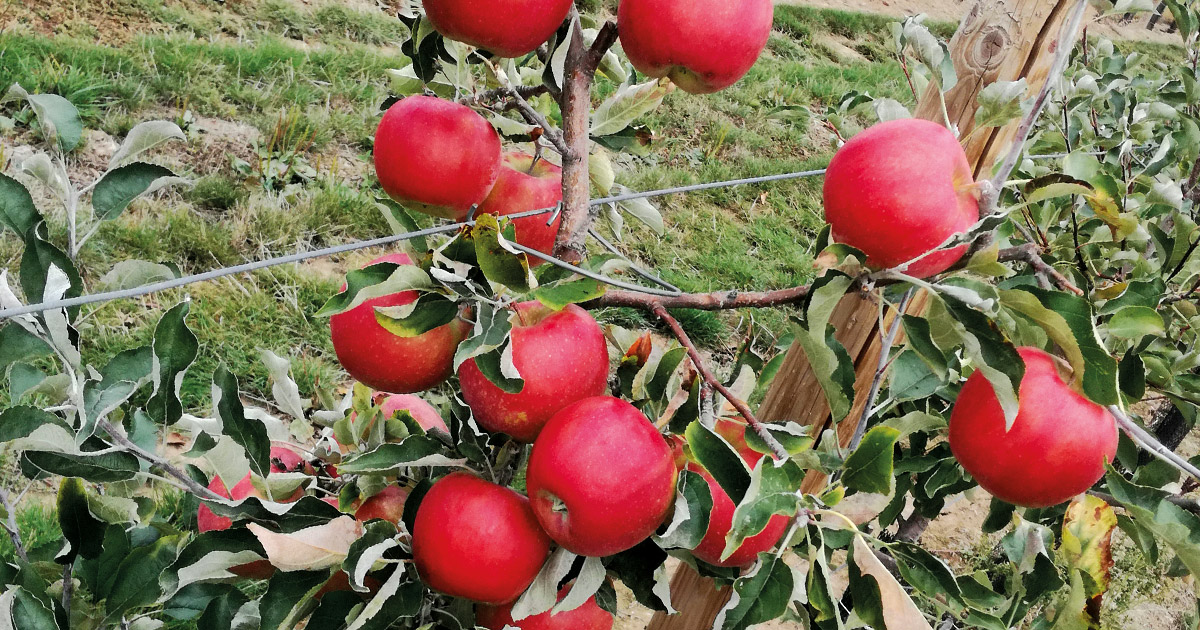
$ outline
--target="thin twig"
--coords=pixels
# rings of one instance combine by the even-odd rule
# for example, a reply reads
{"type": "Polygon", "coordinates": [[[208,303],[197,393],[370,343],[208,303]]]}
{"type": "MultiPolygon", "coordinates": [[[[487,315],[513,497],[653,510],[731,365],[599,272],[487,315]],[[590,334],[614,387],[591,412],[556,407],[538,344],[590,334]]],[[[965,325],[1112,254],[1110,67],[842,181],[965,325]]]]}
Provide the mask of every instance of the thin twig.
{"type": "Polygon", "coordinates": [[[518,110],[529,124],[536,125],[542,129],[543,135],[556,149],[559,153],[564,155],[570,150],[561,131],[549,123],[547,119],[529,103],[518,88],[513,86],[505,72],[489,59],[483,59],[499,82],[502,89],[506,90],[518,110]]]}
{"type": "Polygon", "coordinates": [[[105,431],[115,443],[128,452],[158,468],[181,482],[192,494],[204,499],[221,500],[225,499],[192,479],[188,474],[161,457],[142,448],[130,440],[119,429],[106,419],[102,419],[97,422],[97,427],[105,431]]]}
{"type": "Polygon", "coordinates": [[[865,433],[866,426],[876,399],[881,388],[882,381],[890,362],[890,351],[898,335],[904,314],[914,294],[914,290],[910,288],[904,295],[896,308],[896,314],[887,333],[882,338],[877,369],[866,399],[866,403],[859,418],[847,450],[852,452],[857,448],[865,433]]]}
{"type": "Polygon", "coordinates": [[[748,424],[766,443],[777,457],[782,460],[788,459],[789,455],[786,450],[754,415],[745,402],[741,400],[726,388],[706,366],[698,350],[677,320],[669,314],[665,306],[660,303],[655,303],[650,310],[670,328],[677,340],[683,345],[696,369],[705,382],[719,393],[741,414],[748,424]]]}
{"type": "MultiPolygon", "coordinates": [[[[1166,500],[1171,503],[1187,511],[1200,515],[1200,501],[1176,495],[1168,495],[1166,500]]],[[[1087,494],[1094,496],[1114,506],[1124,508],[1126,505],[1110,494],[1098,491],[1089,490],[1087,494]]]]}
{"type": "Polygon", "coordinates": [[[64,618],[69,620],[71,617],[71,603],[74,591],[73,572],[75,561],[74,560],[64,565],[62,577],[63,583],[61,597],[61,602],[64,613],[64,618]]]}
{"type": "Polygon", "coordinates": [[[1137,445],[1172,466],[1200,481],[1200,470],[1185,459],[1159,442],[1155,437],[1136,423],[1122,410],[1118,406],[1114,405],[1108,408],[1116,419],[1118,424],[1137,445]]]}
{"type": "Polygon", "coordinates": [[[8,534],[15,548],[17,554],[23,562],[28,562],[28,556],[21,539],[18,524],[16,520],[16,512],[15,507],[7,491],[2,487],[0,487],[0,506],[2,506],[6,514],[6,519],[0,525],[8,534]]]}
{"type": "Polygon", "coordinates": [[[544,84],[531,86],[522,85],[503,87],[478,92],[472,95],[465,96],[459,99],[459,103],[466,105],[486,105],[497,102],[512,96],[512,92],[516,91],[521,97],[528,99],[542,94],[549,93],[549,88],[544,84]]]}

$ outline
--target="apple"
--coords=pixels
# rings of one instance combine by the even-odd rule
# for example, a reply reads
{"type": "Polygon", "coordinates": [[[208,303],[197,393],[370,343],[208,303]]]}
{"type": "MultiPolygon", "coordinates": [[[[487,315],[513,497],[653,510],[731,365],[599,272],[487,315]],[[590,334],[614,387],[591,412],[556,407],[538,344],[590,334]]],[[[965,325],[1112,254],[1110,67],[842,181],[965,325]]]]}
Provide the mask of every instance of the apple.
{"type": "MultiPolygon", "coordinates": [[[[599,606],[594,595],[576,609],[553,614],[549,611],[514,622],[511,615],[512,604],[500,606],[478,605],[476,611],[476,624],[489,630],[502,630],[506,627],[510,626],[519,630],[611,630],[614,624],[614,616],[599,606]]],[[[569,584],[559,591],[557,600],[561,601],[570,591],[571,585],[569,584]]]]}
{"type": "Polygon", "coordinates": [[[672,434],[664,436],[668,443],[671,449],[676,468],[681,471],[685,469],[689,462],[689,458],[686,448],[686,441],[684,437],[679,435],[672,434]]]}
{"type": "Polygon", "coordinates": [[[748,425],[744,422],[728,418],[721,418],[715,424],[715,432],[731,444],[750,468],[754,468],[765,455],[749,446],[745,438],[748,425]]]}
{"type": "Polygon", "coordinates": [[[733,517],[736,506],[726,492],[715,480],[710,473],[697,465],[691,464],[688,469],[701,475],[707,483],[713,500],[713,506],[709,518],[708,528],[700,543],[692,551],[694,556],[705,562],[716,566],[745,568],[753,564],[757,559],[758,554],[774,547],[786,532],[790,518],[784,515],[774,515],[762,532],[748,538],[725,560],[720,559],[726,545],[726,538],[732,528],[733,517]]]}
{"type": "Polygon", "coordinates": [[[1059,359],[1037,348],[1025,347],[1017,349],[1025,364],[1025,373],[1018,390],[1019,409],[1013,426],[1007,431],[1003,412],[990,383],[979,370],[967,379],[954,405],[949,426],[949,443],[955,457],[983,488],[999,499],[1024,507],[1048,507],[1062,503],[1086,491],[1104,475],[1106,462],[1114,461],[1118,442],[1116,421],[1107,409],[1088,400],[1067,384],[1071,379],[1070,369],[1059,359]]]}
{"type": "Polygon", "coordinates": [[[399,524],[402,519],[405,503],[409,494],[408,489],[395,485],[391,485],[364,501],[354,513],[356,520],[363,522],[378,519],[385,520],[394,524],[399,524]]]}
{"type": "Polygon", "coordinates": [[[472,358],[463,362],[458,370],[462,395],[480,426],[491,432],[503,432],[521,442],[532,442],[553,415],[571,403],[606,393],[609,363],[606,341],[602,330],[594,318],[579,306],[571,305],[557,312],[534,300],[514,305],[515,319],[511,334],[513,362],[524,381],[524,388],[518,393],[508,394],[486,379],[472,358]]]}
{"type": "Polygon", "coordinates": [[[423,0],[425,12],[435,29],[448,38],[489,51],[501,57],[519,57],[534,51],[551,37],[565,20],[572,5],[572,0],[490,0],[486,3],[475,0],[423,0]]]}
{"type": "Polygon", "coordinates": [[[379,182],[390,197],[412,209],[434,216],[460,221],[466,218],[471,208],[484,200],[499,175],[501,156],[501,140],[491,124],[467,106],[435,97],[417,95],[405,98],[392,105],[383,116],[375,135],[374,162],[379,182]]]}
{"type": "Polygon", "coordinates": [[[437,429],[449,434],[449,430],[440,413],[429,403],[423,399],[409,394],[393,394],[385,397],[380,404],[381,411],[384,418],[389,418],[401,410],[408,411],[422,428],[427,431],[437,429]]]}
{"type": "MultiPolygon", "coordinates": [[[[330,317],[331,336],[335,352],[344,369],[355,379],[371,388],[392,393],[410,393],[427,390],[446,380],[453,373],[453,357],[458,345],[470,330],[470,324],[460,319],[414,337],[400,337],[384,329],[376,319],[375,307],[401,306],[412,303],[419,297],[417,291],[404,291],[371,299],[350,310],[330,317]]],[[[374,259],[368,266],[380,263],[413,264],[410,258],[401,252],[374,259]]]]}
{"type": "MultiPolygon", "coordinates": [[[[271,447],[270,452],[270,472],[302,472],[313,475],[313,467],[292,449],[283,447],[271,447]]],[[[237,501],[253,496],[264,498],[253,485],[250,472],[229,490],[221,477],[214,475],[207,488],[219,496],[237,501]]],[[[232,525],[232,518],[215,514],[207,505],[201,503],[198,509],[197,518],[198,529],[201,533],[209,531],[221,531],[229,529],[232,525]]],[[[303,494],[303,489],[298,489],[293,495],[278,501],[283,502],[297,501],[303,494]]]]}
{"type": "Polygon", "coordinates": [[[548,422],[535,442],[529,459],[526,482],[533,510],[542,526],[555,542],[572,552],[587,556],[608,556],[629,549],[651,535],[663,521],[673,504],[678,473],[672,448],[646,417],[630,403],[613,397],[599,396],[574,403],[559,412],[548,422]]]}
{"type": "MultiPolygon", "coordinates": [[[[478,212],[501,216],[554,207],[562,200],[562,172],[561,168],[543,159],[537,159],[523,152],[509,152],[504,155],[504,162],[500,175],[488,196],[478,208],[478,212]]],[[[561,219],[550,214],[520,218],[513,221],[517,243],[547,254],[552,253],[561,219]]],[[[541,259],[530,256],[530,264],[535,266],[544,263],[541,259]]]]}
{"type": "Polygon", "coordinates": [[[695,94],[711,93],[729,87],[745,75],[756,62],[769,38],[773,17],[772,0],[621,0],[618,11],[619,33],[622,48],[635,68],[650,77],[668,77],[683,90],[695,94]]]}
{"type": "Polygon", "coordinates": [[[512,490],[483,480],[467,472],[455,472],[435,482],[425,495],[417,511],[412,532],[412,550],[415,565],[421,578],[427,586],[442,593],[483,603],[499,605],[514,601],[535,579],[550,551],[550,540],[538,524],[527,498],[512,490]]]}
{"type": "MultiPolygon", "coordinates": [[[[954,234],[965,232],[980,219],[978,202],[974,194],[973,173],[964,151],[952,132],[941,125],[921,119],[903,119],[878,124],[854,136],[836,153],[827,170],[823,190],[825,214],[834,239],[863,251],[867,256],[867,264],[879,268],[891,268],[933,250],[954,234]]],[[[956,263],[967,250],[964,245],[928,256],[908,268],[907,275],[925,278],[944,271],[956,263]]]]}

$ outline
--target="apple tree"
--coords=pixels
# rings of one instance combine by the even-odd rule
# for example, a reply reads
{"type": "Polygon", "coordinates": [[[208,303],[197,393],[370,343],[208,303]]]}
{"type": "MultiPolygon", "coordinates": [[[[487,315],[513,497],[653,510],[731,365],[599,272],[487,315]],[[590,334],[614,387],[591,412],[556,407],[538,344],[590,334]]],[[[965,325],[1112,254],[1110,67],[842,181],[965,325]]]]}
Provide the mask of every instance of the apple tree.
{"type": "MultiPolygon", "coordinates": [[[[0,629],[157,628],[180,620],[204,628],[612,628],[620,587],[649,609],[672,612],[669,570],[681,562],[733,589],[714,627],[739,630],[776,618],[807,628],[1083,628],[1096,626],[1110,580],[1112,536],[1119,528],[1151,562],[1167,562],[1175,576],[1200,573],[1199,463],[1176,453],[1200,406],[1196,337],[1200,186],[1200,12],[1175,0],[1165,2],[1185,40],[1188,64],[1166,65],[1101,40],[1059,46],[1049,82],[1032,94],[1024,82],[990,84],[980,95],[979,128],[1018,125],[1015,147],[976,181],[953,126],[910,118],[904,105],[855,92],[820,115],[841,140],[824,182],[827,228],[817,238],[819,272],[813,283],[775,291],[685,294],[621,256],[602,230],[618,236],[628,214],[658,231],[669,228],[647,197],[620,184],[613,155],[653,152],[652,133],[637,123],[677,88],[701,94],[726,88],[746,73],[767,42],[772,8],[769,0],[621,0],[616,21],[597,23],[564,0],[425,0],[398,10],[411,33],[375,138],[374,163],[382,190],[379,206],[403,248],[352,272],[316,316],[327,317],[337,358],[356,383],[303,401],[286,357],[262,351],[272,381],[269,406],[247,399],[227,367],[214,371],[209,409],[185,410],[178,388],[199,351],[186,300],[164,310],[150,343],[92,366],[82,360],[84,304],[186,282],[169,263],[125,262],[100,281],[114,292],[86,296],[77,257],[100,221],[114,219],[137,196],[183,181],[138,156],[182,134],[167,122],[133,128],[105,175],[79,190],[67,175],[65,158],[82,134],[77,112],[62,98],[13,90],[50,149],[20,164],[60,201],[69,228],[65,248],[47,235],[44,215],[20,180],[0,174],[0,225],[25,244],[15,290],[0,271],[0,365],[8,375],[10,407],[0,412],[0,438],[27,479],[55,479],[62,541],[27,549],[16,526],[12,496],[0,489],[0,516],[17,553],[0,564],[0,629]],[[760,423],[752,407],[784,361],[773,349],[747,342],[729,366],[710,365],[672,312],[780,308],[791,314],[789,338],[812,366],[834,421],[855,428],[850,446],[796,422],[760,423]],[[992,498],[984,530],[998,535],[995,557],[987,570],[961,574],[919,542],[921,530],[954,499],[987,491],[992,498]],[[864,410],[854,415],[855,363],[829,321],[838,302],[852,293],[872,294],[881,304],[883,350],[864,410]],[[598,323],[589,311],[616,306],[643,309],[670,337],[598,323]],[[168,432],[191,436],[186,459],[163,455],[168,432]],[[156,499],[145,488],[179,487],[184,508],[156,499]],[[194,509],[198,532],[172,517],[194,509]],[[803,486],[814,474],[828,480],[813,492],[803,486]],[[857,129],[869,108],[881,123],[857,129]],[[418,213],[443,220],[421,230],[418,213]]],[[[895,24],[897,51],[913,84],[949,91],[956,79],[947,49],[915,18],[895,24]]],[[[1088,4],[1077,3],[1059,44],[1073,41],[1088,4]]],[[[1104,10],[1127,11],[1129,3],[1096,2],[1104,10]]]]}

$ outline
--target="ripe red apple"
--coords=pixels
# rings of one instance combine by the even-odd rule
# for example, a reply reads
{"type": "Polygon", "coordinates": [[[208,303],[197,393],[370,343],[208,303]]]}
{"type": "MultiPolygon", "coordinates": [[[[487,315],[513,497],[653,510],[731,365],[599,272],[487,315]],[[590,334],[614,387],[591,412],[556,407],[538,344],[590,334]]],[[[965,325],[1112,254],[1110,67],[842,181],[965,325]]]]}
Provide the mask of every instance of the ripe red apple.
{"type": "Polygon", "coordinates": [[[384,190],[394,199],[417,211],[458,221],[465,219],[471,207],[484,200],[499,174],[502,142],[491,124],[470,108],[452,101],[420,95],[408,97],[392,105],[383,116],[375,135],[374,162],[378,178],[384,190]]]}
{"type": "Polygon", "coordinates": [[[984,489],[1002,500],[1024,507],[1047,507],[1062,503],[1086,491],[1103,476],[1106,462],[1114,461],[1118,442],[1118,434],[1115,420],[1109,411],[1085,398],[1068,384],[1071,378],[1069,368],[1055,357],[1037,348],[1027,347],[1017,349],[1025,364],[1025,373],[1018,390],[1019,410],[1013,427],[1007,431],[1004,415],[990,383],[979,370],[967,379],[954,406],[949,427],[949,443],[956,458],[984,489]]]}
{"type": "Polygon", "coordinates": [[[677,470],[682,471],[687,467],[689,460],[687,453],[685,449],[686,441],[684,437],[679,435],[672,434],[664,436],[666,439],[671,449],[674,462],[677,470]]]}
{"type": "MultiPolygon", "coordinates": [[[[520,152],[509,152],[504,155],[504,165],[492,191],[479,207],[478,212],[501,216],[553,207],[562,200],[562,169],[543,159],[534,160],[533,156],[520,152]]],[[[555,216],[553,222],[547,223],[553,214],[547,214],[515,219],[514,224],[517,243],[548,254],[553,250],[561,218],[555,216]]],[[[535,266],[544,263],[540,259],[530,256],[530,263],[535,266]]]]}
{"type": "MultiPolygon", "coordinates": [[[[600,607],[593,596],[583,604],[572,610],[552,615],[550,611],[515,621],[511,617],[512,604],[500,606],[478,605],[476,612],[476,624],[489,630],[503,630],[507,625],[522,630],[611,630],[614,624],[614,616],[600,607]]],[[[567,584],[559,591],[557,600],[561,601],[570,591],[571,585],[567,584]]]]}
{"type": "Polygon", "coordinates": [[[645,416],[629,403],[613,397],[601,396],[579,401],[557,413],[545,426],[533,447],[527,469],[527,487],[534,512],[545,530],[559,545],[577,554],[589,556],[608,556],[631,548],[652,534],[663,521],[672,506],[678,473],[671,447],[645,416]]]}
{"type": "Polygon", "coordinates": [[[397,525],[402,519],[405,503],[409,494],[408,489],[395,485],[391,485],[364,501],[354,514],[358,521],[365,522],[376,519],[385,520],[397,525]]]}
{"type": "MultiPolygon", "coordinates": [[[[366,300],[354,309],[330,317],[331,337],[336,354],[343,367],[353,378],[374,389],[395,393],[409,393],[427,390],[446,380],[453,372],[453,357],[458,345],[469,331],[470,325],[459,319],[415,337],[406,338],[392,334],[381,326],[376,319],[375,307],[401,306],[415,301],[419,294],[415,291],[403,291],[394,294],[366,300]]],[[[399,264],[413,264],[410,258],[401,252],[378,258],[367,265],[389,262],[399,264]]]]}
{"type": "Polygon", "coordinates": [[[510,395],[486,379],[472,358],[460,365],[459,374],[462,395],[481,427],[492,432],[503,432],[521,442],[532,442],[554,414],[573,402],[602,394],[606,391],[609,367],[606,342],[599,324],[582,308],[572,304],[557,313],[534,300],[515,305],[517,321],[512,328],[511,339],[514,364],[525,381],[522,391],[510,395]]]}
{"type": "Polygon", "coordinates": [[[693,555],[707,563],[722,567],[748,567],[756,561],[758,554],[774,547],[785,533],[789,523],[789,517],[782,515],[776,515],[771,518],[763,531],[746,539],[729,558],[722,561],[721,557],[726,545],[726,537],[732,528],[733,517],[736,506],[728,495],[708,472],[697,465],[693,464],[687,468],[703,476],[708,484],[713,501],[713,507],[709,517],[709,525],[702,540],[692,551],[693,555]]]}
{"type": "Polygon", "coordinates": [[[394,394],[384,398],[380,406],[384,418],[389,418],[400,410],[408,411],[422,428],[427,431],[434,429],[438,429],[449,434],[448,428],[440,414],[433,406],[423,399],[414,395],[406,394],[394,394]]]}
{"type": "Polygon", "coordinates": [[[730,86],[744,76],[754,64],[768,41],[773,18],[772,0],[621,0],[618,11],[620,42],[627,56],[636,69],[654,78],[667,76],[682,89],[693,94],[713,93],[730,86]]]}
{"type": "MultiPolygon", "coordinates": [[[[313,475],[313,467],[295,451],[289,448],[275,446],[270,449],[271,462],[270,467],[271,472],[302,472],[313,475]]],[[[252,496],[264,498],[253,485],[250,472],[229,490],[221,477],[214,475],[207,488],[223,498],[239,500],[252,496]]],[[[199,532],[228,530],[232,525],[232,518],[215,514],[207,505],[201,503],[198,509],[197,518],[199,532]]],[[[294,494],[286,498],[275,498],[280,502],[290,502],[298,500],[303,494],[303,490],[298,489],[294,494]]]]}
{"type": "Polygon", "coordinates": [[[417,511],[412,534],[412,548],[415,565],[424,583],[431,588],[446,594],[488,604],[503,604],[513,601],[532,583],[549,553],[550,540],[538,525],[527,498],[510,489],[483,480],[465,472],[455,472],[437,481],[425,495],[417,511]]]}
{"type": "Polygon", "coordinates": [[[534,51],[552,36],[566,18],[572,4],[571,0],[490,0],[486,3],[475,0],[423,0],[426,14],[433,26],[445,37],[490,51],[501,57],[519,57],[534,51]]]}
{"type": "MultiPolygon", "coordinates": [[[[880,268],[891,268],[934,249],[954,234],[965,232],[979,220],[978,202],[973,193],[973,173],[963,149],[952,133],[942,125],[919,119],[903,119],[878,124],[851,138],[835,155],[828,168],[824,183],[824,212],[836,240],[862,250],[867,256],[869,265],[880,268]]],[[[907,275],[923,278],[942,272],[958,261],[966,251],[966,245],[931,255],[908,267],[907,275]]]]}

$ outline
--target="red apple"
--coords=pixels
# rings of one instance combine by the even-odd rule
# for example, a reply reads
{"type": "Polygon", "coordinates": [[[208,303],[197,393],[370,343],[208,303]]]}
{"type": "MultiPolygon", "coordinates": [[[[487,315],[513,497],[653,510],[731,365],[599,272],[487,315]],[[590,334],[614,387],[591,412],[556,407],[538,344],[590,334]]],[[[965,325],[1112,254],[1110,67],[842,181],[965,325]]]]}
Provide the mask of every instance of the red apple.
{"type": "MultiPolygon", "coordinates": [[[[978,202],[973,193],[973,173],[964,151],[955,136],[942,125],[919,119],[903,119],[878,124],[854,136],[835,155],[828,168],[824,183],[825,214],[836,240],[862,250],[867,256],[869,265],[880,268],[892,268],[934,249],[954,234],[965,232],[979,220],[978,202]]],[[[963,257],[966,245],[928,256],[908,268],[907,275],[924,278],[944,271],[963,257]]]]}
{"type": "Polygon", "coordinates": [[[687,467],[689,460],[687,453],[685,449],[686,441],[684,437],[679,435],[672,434],[664,436],[672,450],[672,455],[676,468],[681,471],[687,467]]]}
{"type": "MultiPolygon", "coordinates": [[[[374,389],[395,393],[409,393],[427,390],[446,380],[453,372],[453,357],[458,345],[469,331],[469,324],[459,319],[415,337],[400,337],[389,332],[377,322],[375,307],[405,306],[418,298],[417,291],[403,291],[394,294],[366,300],[354,309],[330,317],[331,337],[336,354],[343,367],[353,378],[374,389]]],[[[411,259],[402,252],[378,258],[367,265],[389,262],[399,264],[412,264],[411,259]]]]}
{"type": "Polygon", "coordinates": [[[532,583],[549,553],[550,540],[538,525],[527,498],[510,489],[485,481],[465,472],[455,472],[437,481],[425,495],[417,511],[412,534],[413,558],[421,579],[431,588],[446,594],[488,604],[503,604],[513,601],[532,583]]]}
{"type": "Polygon", "coordinates": [[[620,42],[627,56],[636,69],[654,78],[667,76],[682,89],[693,94],[713,93],[730,86],[744,76],[754,64],[768,41],[773,18],[772,0],[621,0],[618,11],[620,42]]]}
{"type": "Polygon", "coordinates": [[[535,443],[529,460],[526,483],[534,513],[554,542],[575,553],[588,556],[607,556],[629,549],[650,536],[663,521],[673,504],[677,472],[671,447],[648,419],[634,406],[617,398],[602,396],[579,401],[557,413],[546,425],[535,443]]]}
{"type": "Polygon", "coordinates": [[[389,418],[399,411],[403,410],[408,411],[422,428],[427,431],[434,429],[438,429],[449,434],[449,430],[439,412],[430,404],[421,398],[408,394],[396,394],[385,397],[380,405],[383,417],[389,418]]]}
{"type": "MultiPolygon", "coordinates": [[[[270,467],[271,472],[302,472],[312,475],[313,471],[311,465],[292,449],[283,447],[272,447],[270,451],[271,462],[270,467]]],[[[220,477],[214,475],[207,488],[223,498],[239,500],[252,496],[264,498],[255,488],[251,479],[251,474],[247,473],[230,491],[220,477]]],[[[232,518],[214,514],[207,505],[201,503],[198,509],[197,520],[199,532],[228,530],[232,525],[232,518]]],[[[290,502],[298,500],[303,494],[303,490],[298,489],[292,496],[278,500],[282,502],[290,502]]]]}
{"type": "MultiPolygon", "coordinates": [[[[562,199],[562,169],[543,159],[534,160],[533,156],[520,152],[509,152],[504,155],[504,166],[490,194],[478,208],[478,212],[503,216],[540,209],[555,207],[562,199]]],[[[550,255],[554,247],[561,217],[554,217],[554,222],[548,222],[553,214],[544,214],[513,220],[517,243],[550,255]]],[[[530,256],[530,263],[535,266],[544,263],[541,259],[530,256]]]]}
{"type": "Polygon", "coordinates": [[[402,519],[405,503],[409,494],[408,490],[400,486],[392,485],[364,501],[355,512],[354,516],[358,521],[365,522],[376,519],[385,520],[398,525],[402,519]]]}
{"type": "Polygon", "coordinates": [[[754,468],[765,454],[755,450],[748,445],[745,436],[748,425],[740,421],[728,418],[722,418],[715,423],[715,432],[732,445],[750,468],[754,468]]]}
{"type": "Polygon", "coordinates": [[[465,219],[471,207],[484,200],[499,175],[501,152],[501,139],[487,120],[466,106],[440,98],[419,95],[408,97],[392,105],[383,116],[375,135],[374,162],[378,178],[384,190],[394,199],[413,209],[433,216],[461,220],[465,219]]]}
{"type": "Polygon", "coordinates": [[[774,547],[785,533],[789,523],[789,517],[782,515],[774,515],[762,532],[746,539],[728,559],[720,560],[726,545],[726,537],[732,528],[733,517],[736,506],[728,495],[708,472],[693,463],[688,468],[704,477],[708,485],[713,501],[713,507],[709,517],[709,524],[703,539],[692,551],[694,556],[712,565],[723,567],[748,567],[756,561],[758,554],[774,547]]]}
{"type": "Polygon", "coordinates": [[[512,327],[511,340],[514,364],[524,380],[523,391],[510,395],[486,379],[472,358],[460,365],[459,376],[462,395],[481,427],[492,432],[504,432],[520,442],[532,442],[554,414],[573,402],[602,394],[606,391],[609,363],[606,342],[599,324],[582,308],[572,304],[557,312],[533,300],[515,305],[517,322],[512,327]]]}
{"type": "Polygon", "coordinates": [[[445,37],[487,50],[501,57],[519,57],[534,51],[554,34],[566,18],[572,4],[572,0],[490,0],[486,3],[475,0],[423,0],[426,14],[433,26],[445,37]]]}
{"type": "Polygon", "coordinates": [[[984,489],[1002,500],[1024,507],[1047,507],[1062,503],[1086,491],[1103,476],[1106,463],[1114,460],[1119,440],[1115,420],[1109,411],[1087,399],[1068,385],[1070,370],[1060,360],[1037,348],[1027,347],[1017,349],[1025,364],[1025,373],[1018,390],[1019,410],[1013,426],[1007,432],[1004,415],[990,383],[979,370],[968,378],[955,403],[949,426],[949,443],[956,458],[984,489]]]}
{"type": "MultiPolygon", "coordinates": [[[[614,616],[600,607],[593,596],[584,603],[575,609],[552,615],[550,611],[525,618],[519,621],[513,621],[511,614],[512,604],[497,606],[481,605],[476,607],[476,624],[489,630],[503,630],[507,625],[522,630],[611,630],[614,624],[614,616]]],[[[561,601],[570,591],[571,585],[566,585],[559,591],[557,600],[561,601]]]]}

